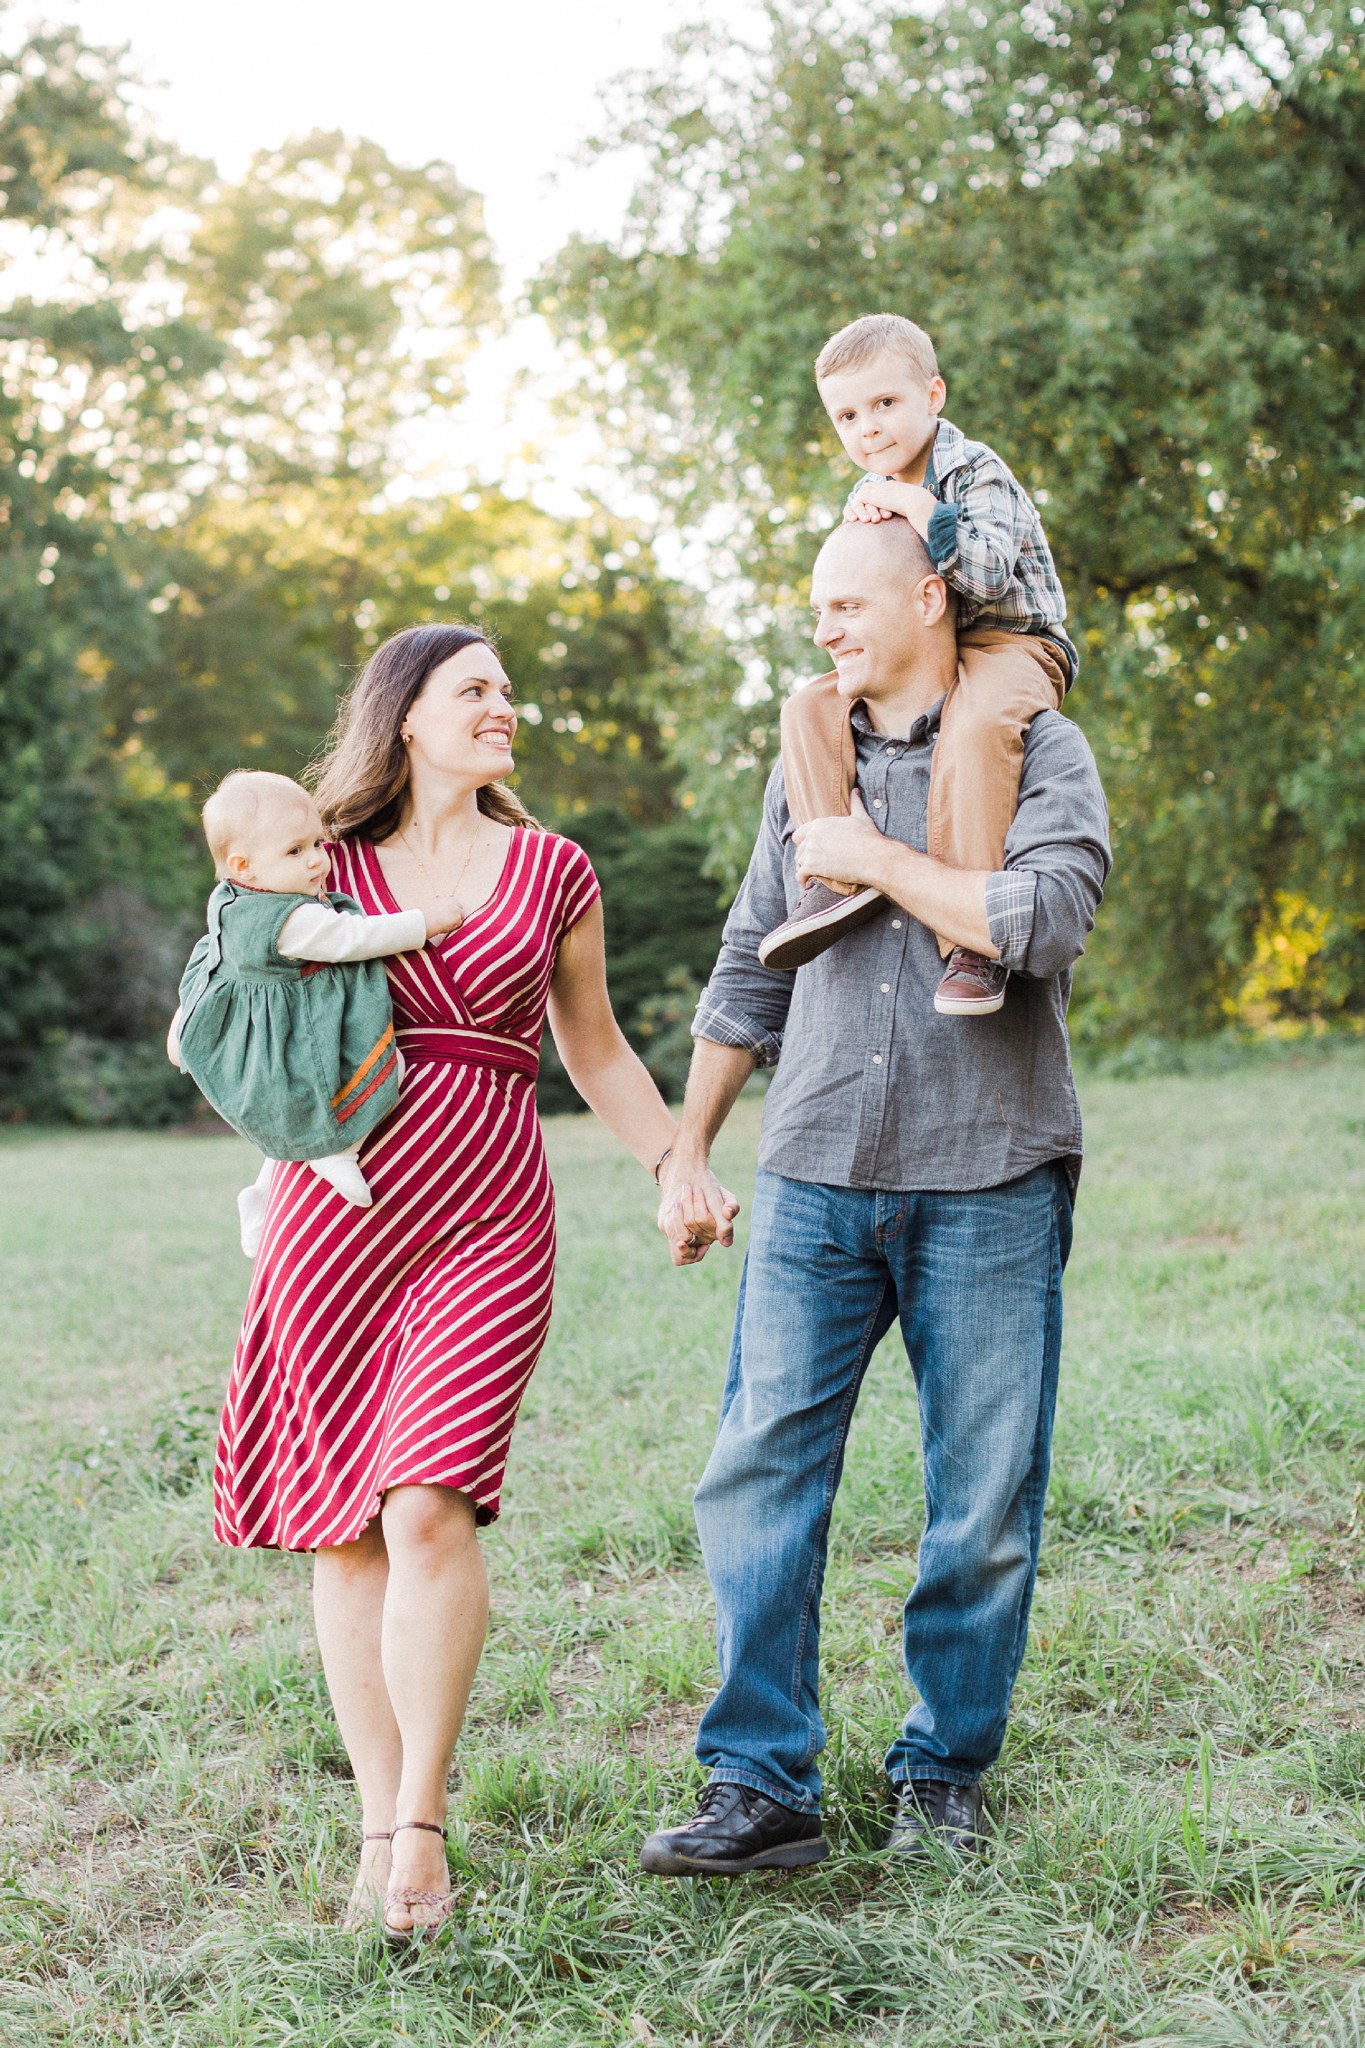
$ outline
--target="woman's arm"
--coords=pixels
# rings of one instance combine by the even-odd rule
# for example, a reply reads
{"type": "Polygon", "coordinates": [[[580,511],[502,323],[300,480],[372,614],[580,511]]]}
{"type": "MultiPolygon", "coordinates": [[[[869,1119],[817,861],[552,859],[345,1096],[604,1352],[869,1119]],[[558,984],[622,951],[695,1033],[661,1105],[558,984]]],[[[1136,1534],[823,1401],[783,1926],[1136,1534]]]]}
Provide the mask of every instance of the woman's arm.
{"type": "Polygon", "coordinates": [[[596,900],[560,942],[550,993],[549,1021],[560,1056],[575,1088],[604,1124],[651,1173],[660,1154],[672,1144],[677,1126],[651,1077],[620,1031],[607,995],[603,914],[596,900]]]}
{"type": "MultiPolygon", "coordinates": [[[[561,940],[550,992],[549,1018],[555,1042],[572,1083],[597,1116],[650,1173],[674,1139],[678,1127],[647,1070],[624,1038],[611,1007],[606,984],[603,913],[597,900],[561,940]]],[[[727,1227],[738,1205],[708,1170],[703,1194],[718,1223],[727,1227]]],[[[683,1199],[683,1189],[669,1189],[675,1200],[683,1199]]]]}

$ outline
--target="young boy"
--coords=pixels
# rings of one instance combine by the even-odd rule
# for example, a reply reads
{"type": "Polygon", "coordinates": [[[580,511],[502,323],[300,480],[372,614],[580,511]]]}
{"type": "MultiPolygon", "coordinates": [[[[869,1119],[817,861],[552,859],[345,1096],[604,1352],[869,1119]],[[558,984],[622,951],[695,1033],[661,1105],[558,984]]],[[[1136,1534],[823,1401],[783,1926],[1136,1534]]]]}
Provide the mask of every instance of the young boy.
{"type": "MultiPolygon", "coordinates": [[[[1036,508],[1000,457],[938,417],[947,395],[929,335],[903,316],[881,313],[856,320],[829,340],[814,365],[818,389],[847,455],[867,473],[844,507],[846,521],[906,517],[925,540],[932,561],[957,602],[959,677],[944,700],[931,774],[927,850],[934,858],[971,870],[994,872],[1003,867],[1005,838],[1017,806],[1025,730],[1040,711],[1060,706],[1079,666],[1077,652],[1065,632],[1066,603],[1036,508]]],[[[850,711],[832,675],[803,687],[785,702],[780,718],[786,798],[793,825],[848,812],[856,770],[850,711]]],[[[845,893],[812,880],[789,918],[763,940],[758,958],[774,971],[799,967],[882,909],[885,899],[872,888],[845,893]]],[[[943,1015],[982,1015],[1002,1007],[1008,970],[939,936],[946,967],[934,1004],[943,1015]]]]}

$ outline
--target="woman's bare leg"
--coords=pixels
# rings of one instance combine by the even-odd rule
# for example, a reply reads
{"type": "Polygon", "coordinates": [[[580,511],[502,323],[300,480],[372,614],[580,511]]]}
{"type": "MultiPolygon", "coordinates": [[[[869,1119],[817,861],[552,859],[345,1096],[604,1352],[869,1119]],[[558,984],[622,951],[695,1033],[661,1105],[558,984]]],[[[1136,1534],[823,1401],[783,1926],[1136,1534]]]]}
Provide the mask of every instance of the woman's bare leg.
{"type": "MultiPolygon", "coordinates": [[[[383,1675],[381,1641],[390,1566],[381,1523],[378,1516],[355,1542],[319,1550],[315,1557],[314,1586],[315,1624],[330,1696],[360,1793],[363,1831],[370,1835],[393,1827],[402,1765],[402,1741],[383,1675]]],[[[380,1901],[389,1881],[390,1853],[387,1841],[363,1842],[352,1903],[358,1911],[380,1901]]]]}
{"type": "MultiPolygon", "coordinates": [[[[488,1612],[487,1584],[471,1499],[446,1487],[428,1485],[394,1487],[385,1496],[382,1520],[388,1555],[388,1581],[383,1610],[382,1643],[383,1674],[401,1742],[402,1769],[392,1818],[400,1822],[445,1823],[449,1769],[485,1638],[488,1612]]],[[[394,1888],[446,1893],[449,1883],[441,1836],[419,1829],[405,1829],[393,1838],[392,1881],[394,1888]]],[[[415,1915],[394,1907],[388,1917],[395,1930],[433,1917],[419,1908],[415,1915]]]]}

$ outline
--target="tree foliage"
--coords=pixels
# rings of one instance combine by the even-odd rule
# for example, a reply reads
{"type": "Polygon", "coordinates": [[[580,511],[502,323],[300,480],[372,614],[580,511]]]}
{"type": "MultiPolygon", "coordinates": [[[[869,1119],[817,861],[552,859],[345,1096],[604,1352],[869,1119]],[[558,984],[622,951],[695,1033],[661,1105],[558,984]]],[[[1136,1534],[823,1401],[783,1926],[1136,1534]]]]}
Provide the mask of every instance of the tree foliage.
{"type": "MultiPolygon", "coordinates": [[[[637,837],[671,830],[672,776],[648,702],[652,679],[675,662],[682,624],[645,546],[604,513],[568,526],[489,490],[450,500],[397,488],[417,427],[461,398],[461,364],[499,312],[480,202],[443,163],[402,167],[371,142],[315,134],[260,155],[235,185],[145,131],[122,59],[64,31],[35,35],[0,66],[0,243],[8,264],[0,321],[0,1105],[13,1113],[149,1119],[186,1113],[190,1100],[157,1044],[210,878],[195,815],[208,788],[238,764],[300,773],[332,725],[339,693],[385,633],[430,616],[467,616],[496,635],[526,706],[519,755],[524,795],[555,825],[608,806],[637,837]]],[[[695,883],[705,851],[693,837],[672,850],[695,883]]],[[[704,884],[699,918],[715,938],[714,889],[704,884]]]]}
{"type": "MultiPolygon", "coordinates": [[[[1360,6],[1323,0],[1292,8],[1230,0],[1043,0],[896,13],[851,31],[797,0],[773,0],[767,48],[738,54],[712,37],[680,41],[667,73],[639,90],[609,139],[644,146],[649,164],[626,230],[613,245],[571,244],[545,282],[541,302],[597,363],[601,409],[626,408],[632,457],[672,517],[718,531],[750,671],[679,705],[680,743],[717,843],[734,854],[746,837],[776,733],[774,689],[811,670],[795,628],[815,535],[836,516],[847,482],[809,370],[826,335],[864,310],[904,310],[935,335],[958,424],[998,447],[1039,501],[1067,585],[1084,667],[1071,707],[1094,741],[1114,813],[1119,858],[1111,901],[1081,988],[1088,1027],[1110,1034],[1201,1029],[1238,1010],[1262,955],[1308,907],[1319,920],[1312,1000],[1321,1010],[1364,1009],[1365,528],[1365,77],[1360,6]]],[[[1271,1008],[1302,1005],[1302,977],[1271,1008]]]]}
{"type": "Polygon", "coordinates": [[[121,458],[129,444],[163,450],[165,360],[183,345],[178,322],[148,341],[117,303],[139,267],[131,251],[169,164],[131,135],[110,67],[64,36],[41,36],[25,47],[0,79],[0,156],[7,254],[23,269],[56,277],[43,318],[34,293],[13,290],[0,321],[0,871],[0,1071],[9,1085],[40,1063],[51,1039],[81,1000],[89,954],[77,911],[96,890],[109,843],[138,837],[118,776],[104,757],[96,702],[100,673],[115,657],[131,668],[147,658],[151,636],[132,563],[110,513],[121,458]],[[100,399],[121,408],[120,426],[106,435],[100,399]],[[79,259],[67,229],[78,213],[86,222],[79,259]]]}

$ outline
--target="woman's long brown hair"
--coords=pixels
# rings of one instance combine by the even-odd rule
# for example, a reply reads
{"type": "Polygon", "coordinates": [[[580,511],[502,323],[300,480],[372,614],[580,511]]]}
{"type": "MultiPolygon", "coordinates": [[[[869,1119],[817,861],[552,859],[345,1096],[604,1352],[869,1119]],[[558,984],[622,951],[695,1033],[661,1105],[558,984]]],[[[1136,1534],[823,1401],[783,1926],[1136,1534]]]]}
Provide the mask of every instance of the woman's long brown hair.
{"type": "MultiPolygon", "coordinates": [[[[401,736],[403,720],[434,668],[473,643],[494,647],[487,635],[463,623],[409,627],[392,636],[374,651],[343,701],[326,748],[307,774],[325,830],[335,839],[362,837],[376,842],[395,833],[409,781],[409,757],[401,736]]],[[[478,810],[505,825],[541,829],[517,798],[495,783],[477,790],[478,810]]]]}

